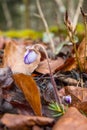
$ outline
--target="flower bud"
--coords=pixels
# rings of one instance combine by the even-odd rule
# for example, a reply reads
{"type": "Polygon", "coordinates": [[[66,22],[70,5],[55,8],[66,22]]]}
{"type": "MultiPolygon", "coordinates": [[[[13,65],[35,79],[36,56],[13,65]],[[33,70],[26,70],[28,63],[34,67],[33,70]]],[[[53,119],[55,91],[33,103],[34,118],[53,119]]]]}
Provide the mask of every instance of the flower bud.
{"type": "Polygon", "coordinates": [[[68,104],[71,104],[72,100],[71,96],[69,95],[63,97],[63,101],[68,104]]]}
{"type": "Polygon", "coordinates": [[[24,63],[26,64],[30,64],[36,60],[38,55],[34,50],[28,50],[25,52],[24,59],[24,63]]]}

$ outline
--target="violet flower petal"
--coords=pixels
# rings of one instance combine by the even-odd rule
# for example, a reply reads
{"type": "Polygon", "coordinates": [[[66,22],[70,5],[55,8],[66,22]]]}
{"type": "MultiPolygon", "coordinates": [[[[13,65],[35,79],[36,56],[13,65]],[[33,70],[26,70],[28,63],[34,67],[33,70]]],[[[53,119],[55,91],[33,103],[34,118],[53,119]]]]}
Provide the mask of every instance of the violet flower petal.
{"type": "Polygon", "coordinates": [[[26,64],[30,64],[36,60],[38,55],[34,50],[28,50],[25,52],[24,59],[24,63],[26,64]]]}
{"type": "Polygon", "coordinates": [[[72,100],[71,96],[69,95],[65,96],[64,95],[63,99],[67,104],[71,104],[72,100]]]}

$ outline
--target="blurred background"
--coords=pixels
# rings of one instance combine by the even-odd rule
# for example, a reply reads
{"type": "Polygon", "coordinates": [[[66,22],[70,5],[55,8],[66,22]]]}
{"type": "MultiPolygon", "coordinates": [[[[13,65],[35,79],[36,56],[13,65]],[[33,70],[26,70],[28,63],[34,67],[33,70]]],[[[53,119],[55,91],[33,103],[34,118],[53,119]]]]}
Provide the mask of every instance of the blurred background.
{"type": "MultiPolygon", "coordinates": [[[[36,3],[36,0],[0,0],[0,30],[15,29],[29,29],[40,30],[40,31],[44,29],[43,24],[43,23],[39,17],[38,19],[38,11],[36,3]]],[[[40,0],[41,7],[48,24],[49,27],[55,26],[59,26],[59,25],[64,23],[64,14],[66,9],[67,9],[69,13],[69,17],[70,16],[72,20],[76,12],[77,6],[79,2],[79,0],[40,0]]],[[[83,7],[86,12],[87,10],[87,0],[83,0],[83,7]]],[[[78,19],[81,20],[81,17],[78,19]]]]}
{"type": "MultiPolygon", "coordinates": [[[[0,35],[7,36],[5,37],[26,38],[30,38],[35,39],[42,38],[43,32],[46,32],[46,27],[45,29],[44,24],[40,16],[40,12],[38,11],[37,0],[0,0],[0,35]],[[21,31],[23,32],[20,32],[21,31]]],[[[80,7],[82,7],[85,12],[87,12],[87,0],[39,0],[40,5],[43,13],[48,25],[50,32],[51,32],[58,35],[58,33],[62,35],[67,35],[65,29],[66,31],[66,28],[64,24],[64,16],[67,9],[69,16],[69,17],[71,21],[72,22],[76,21],[74,22],[78,23],[77,33],[78,32],[82,35],[84,28],[83,19],[80,11],[80,7]],[[78,11],[78,7],[79,5],[79,9],[78,11]]]]}

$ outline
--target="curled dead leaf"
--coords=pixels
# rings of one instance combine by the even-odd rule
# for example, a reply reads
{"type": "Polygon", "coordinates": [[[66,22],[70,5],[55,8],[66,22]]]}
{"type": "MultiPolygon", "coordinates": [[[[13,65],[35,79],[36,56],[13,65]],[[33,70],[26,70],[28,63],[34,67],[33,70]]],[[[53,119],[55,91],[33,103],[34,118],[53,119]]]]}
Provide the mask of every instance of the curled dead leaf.
{"type": "Polygon", "coordinates": [[[36,52],[38,55],[37,59],[32,63],[30,64],[25,64],[24,61],[24,54],[26,50],[26,46],[25,45],[21,45],[15,42],[16,41],[12,41],[7,44],[6,45],[4,52],[3,63],[4,67],[9,66],[11,69],[13,73],[19,73],[30,74],[37,68],[39,63],[40,63],[40,54],[37,50],[36,52]]]}
{"type": "Polygon", "coordinates": [[[78,56],[78,61],[75,59],[76,55],[75,53],[73,57],[68,59],[63,67],[62,66],[63,70],[65,70],[66,71],[74,69],[79,67],[78,62],[79,60],[79,63],[81,67],[82,68],[78,68],[83,70],[87,72],[87,59],[85,62],[84,58],[85,59],[86,56],[87,58],[87,51],[85,50],[86,46],[86,42],[85,39],[83,39],[79,46],[77,50],[78,56]],[[74,60],[73,61],[73,59],[74,59],[74,60]],[[85,70],[84,69],[85,67],[85,70]]]}
{"type": "MultiPolygon", "coordinates": [[[[61,58],[57,58],[59,59],[53,60],[49,59],[49,63],[51,68],[51,71],[54,73],[60,66],[64,64],[64,60],[61,58]]],[[[40,62],[39,66],[37,67],[36,71],[43,74],[47,74],[50,73],[48,68],[48,64],[46,58],[44,61],[40,62]]]]}
{"type": "Polygon", "coordinates": [[[16,128],[17,126],[17,128],[21,126],[29,126],[38,125],[43,126],[51,124],[54,122],[54,119],[45,117],[33,116],[18,115],[16,114],[6,114],[2,117],[1,122],[1,123],[8,127],[9,128],[16,128]]]}
{"type": "Polygon", "coordinates": [[[57,68],[57,70],[69,71],[76,68],[76,62],[74,57],[70,57],[72,58],[68,58],[63,65],[60,66],[58,70],[57,68]]]}

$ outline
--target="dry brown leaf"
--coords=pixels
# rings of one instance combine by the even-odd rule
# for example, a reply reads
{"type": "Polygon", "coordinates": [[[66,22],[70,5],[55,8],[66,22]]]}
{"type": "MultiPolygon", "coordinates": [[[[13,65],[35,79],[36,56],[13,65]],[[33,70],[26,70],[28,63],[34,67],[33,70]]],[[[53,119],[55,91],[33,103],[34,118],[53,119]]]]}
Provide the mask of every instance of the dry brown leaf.
{"type": "Polygon", "coordinates": [[[87,101],[83,102],[82,102],[78,104],[77,109],[82,112],[82,113],[87,115],[87,101]]]}
{"type": "Polygon", "coordinates": [[[40,62],[40,53],[36,51],[38,55],[37,59],[32,63],[30,64],[25,64],[24,61],[24,54],[26,50],[25,47],[25,45],[21,45],[15,42],[16,41],[12,41],[7,44],[6,45],[6,49],[5,47],[3,61],[4,67],[9,66],[11,69],[13,73],[18,73],[31,74],[37,67],[40,62]]]}
{"type": "Polygon", "coordinates": [[[72,78],[72,77],[67,76],[64,74],[59,73],[57,76],[58,80],[62,81],[67,84],[70,85],[75,85],[75,87],[78,83],[78,81],[77,80],[72,78]]]}
{"type": "MultiPolygon", "coordinates": [[[[77,61],[75,60],[75,53],[73,57],[66,60],[66,61],[64,65],[60,67],[60,69],[64,70],[64,71],[69,71],[73,69],[78,68],[78,64],[77,64],[77,61]]],[[[83,41],[80,43],[79,47],[78,46],[77,52],[79,56],[79,59],[81,63],[81,67],[84,68],[84,54],[85,54],[85,39],[83,39],[83,41]]],[[[87,53],[86,53],[86,56],[87,56],[87,53]]],[[[87,68],[87,67],[86,68],[87,68]]],[[[86,69],[87,70],[87,69],[86,69]]]]}
{"type": "Polygon", "coordinates": [[[85,50],[86,48],[86,42],[85,37],[82,42],[80,44],[78,48],[78,52],[80,59],[81,65],[82,63],[82,67],[83,69],[85,65],[85,72],[87,72],[87,60],[85,61],[84,62],[84,57],[87,57],[87,50],[85,50]]]}
{"type": "Polygon", "coordinates": [[[29,103],[36,115],[42,116],[40,115],[42,115],[41,112],[41,107],[40,94],[39,90],[35,82],[32,77],[27,75],[21,74],[14,74],[13,77],[17,86],[22,90],[24,94],[26,99],[29,103]]]}
{"type": "Polygon", "coordinates": [[[76,87],[72,86],[69,86],[65,87],[66,94],[71,95],[72,99],[71,107],[72,106],[73,106],[80,110],[81,111],[87,114],[87,88],[76,87]]]}
{"type": "Polygon", "coordinates": [[[33,126],[32,130],[44,130],[38,126],[34,125],[36,126],[33,126]]]}
{"type": "Polygon", "coordinates": [[[66,92],[66,93],[71,94],[73,94],[77,99],[78,97],[78,101],[79,100],[82,102],[87,101],[87,88],[78,87],[72,86],[68,86],[65,88],[66,92]]]}
{"type": "MultiPolygon", "coordinates": [[[[78,53],[80,58],[83,57],[84,57],[85,51],[85,39],[83,39],[78,48],[78,53]]],[[[86,55],[87,57],[87,53],[86,51],[86,55]]]]}
{"type": "MultiPolygon", "coordinates": [[[[49,59],[49,62],[51,67],[51,71],[54,72],[55,72],[56,69],[58,69],[58,67],[64,64],[64,60],[61,58],[56,59],[58,60],[53,60],[49,59]]],[[[48,65],[47,60],[45,60],[41,62],[40,63],[37,69],[35,70],[38,72],[44,74],[46,74],[50,73],[48,67],[48,65]]]]}
{"type": "Polygon", "coordinates": [[[57,70],[69,71],[75,68],[76,68],[77,65],[76,64],[75,58],[73,57],[69,58],[68,58],[63,65],[60,66],[57,70]]]}
{"type": "MultiPolygon", "coordinates": [[[[79,90],[78,92],[77,87],[73,86],[67,86],[66,88],[65,86],[65,91],[66,95],[70,95],[72,99],[72,101],[70,105],[71,106],[78,107],[78,104],[82,102],[81,101],[78,95],[79,94],[79,90]]],[[[79,87],[78,86],[78,88],[79,88],[79,87]]]]}
{"type": "Polygon", "coordinates": [[[35,116],[27,116],[23,115],[11,114],[6,114],[2,117],[1,122],[1,123],[8,127],[9,128],[16,128],[17,126],[17,128],[21,126],[29,126],[27,127],[37,125],[43,126],[52,124],[54,121],[54,119],[52,118],[43,117],[35,116]]]}
{"type": "Polygon", "coordinates": [[[76,108],[72,107],[70,107],[66,113],[65,114],[65,115],[60,118],[56,123],[53,128],[53,130],[87,130],[87,118],[79,112],[76,108]]]}
{"type": "Polygon", "coordinates": [[[11,40],[10,38],[6,38],[5,36],[5,38],[2,36],[0,36],[0,49],[3,49],[5,45],[9,43],[11,40]]]}

